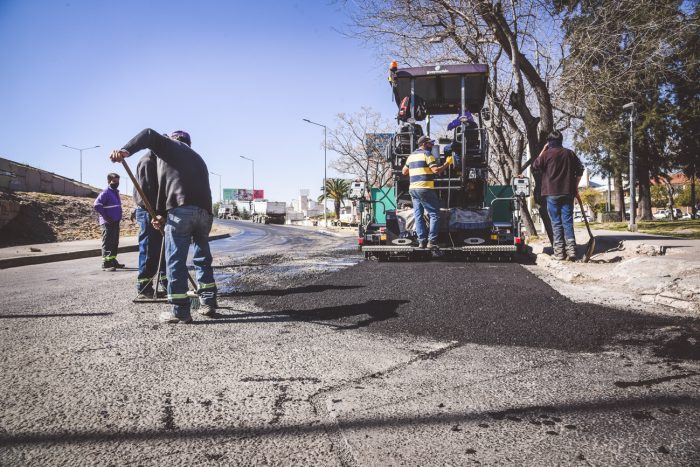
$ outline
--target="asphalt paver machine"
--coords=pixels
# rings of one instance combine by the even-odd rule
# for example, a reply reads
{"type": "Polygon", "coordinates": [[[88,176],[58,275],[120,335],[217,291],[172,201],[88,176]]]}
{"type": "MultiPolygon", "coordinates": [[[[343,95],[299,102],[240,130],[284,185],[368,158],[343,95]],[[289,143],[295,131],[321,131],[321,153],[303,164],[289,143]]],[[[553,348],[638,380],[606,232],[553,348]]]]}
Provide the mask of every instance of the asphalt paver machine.
{"type": "Polygon", "coordinates": [[[515,178],[509,186],[489,182],[489,141],[484,123],[488,118],[487,109],[483,108],[487,90],[488,66],[483,64],[464,64],[406,68],[398,68],[394,62],[391,67],[389,80],[398,109],[397,130],[386,142],[385,156],[393,171],[393,186],[377,188],[355,187],[354,196],[359,199],[363,217],[358,241],[366,258],[383,260],[448,259],[510,261],[523,247],[522,226],[520,211],[523,201],[530,193],[529,178],[515,178]],[[446,137],[439,138],[433,148],[433,155],[441,166],[450,154],[456,162],[445,172],[434,177],[434,185],[441,204],[439,250],[419,249],[415,234],[412,203],[409,193],[409,177],[401,174],[409,154],[416,150],[419,136],[430,135],[430,121],[433,116],[453,116],[446,137]]]}

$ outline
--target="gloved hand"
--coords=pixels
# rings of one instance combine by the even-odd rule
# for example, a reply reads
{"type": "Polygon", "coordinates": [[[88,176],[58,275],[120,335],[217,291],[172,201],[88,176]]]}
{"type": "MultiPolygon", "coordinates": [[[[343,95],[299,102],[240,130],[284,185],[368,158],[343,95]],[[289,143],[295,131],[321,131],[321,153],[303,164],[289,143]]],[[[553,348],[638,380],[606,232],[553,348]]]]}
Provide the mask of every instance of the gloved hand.
{"type": "Polygon", "coordinates": [[[137,221],[136,220],[136,211],[134,210],[131,212],[130,219],[133,222],[137,221]]]}
{"type": "Polygon", "coordinates": [[[454,160],[453,156],[448,156],[445,161],[446,164],[450,165],[454,165],[454,160]]]}

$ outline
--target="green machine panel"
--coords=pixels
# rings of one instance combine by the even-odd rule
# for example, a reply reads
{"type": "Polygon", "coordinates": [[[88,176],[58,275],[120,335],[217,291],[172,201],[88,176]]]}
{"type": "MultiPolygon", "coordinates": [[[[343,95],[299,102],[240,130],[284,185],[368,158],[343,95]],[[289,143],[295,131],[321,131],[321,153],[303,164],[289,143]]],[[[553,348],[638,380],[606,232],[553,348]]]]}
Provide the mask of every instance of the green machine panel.
{"type": "Polygon", "coordinates": [[[491,185],[486,187],[485,206],[492,206],[492,213],[494,222],[512,222],[512,212],[511,208],[512,202],[511,200],[503,200],[497,201],[492,205],[491,202],[496,198],[509,198],[513,197],[513,189],[511,185],[491,185]]]}
{"type": "Polygon", "coordinates": [[[374,207],[374,223],[385,224],[386,222],[386,211],[396,209],[396,200],[394,187],[384,187],[382,188],[371,188],[371,196],[372,204],[374,207]]]}

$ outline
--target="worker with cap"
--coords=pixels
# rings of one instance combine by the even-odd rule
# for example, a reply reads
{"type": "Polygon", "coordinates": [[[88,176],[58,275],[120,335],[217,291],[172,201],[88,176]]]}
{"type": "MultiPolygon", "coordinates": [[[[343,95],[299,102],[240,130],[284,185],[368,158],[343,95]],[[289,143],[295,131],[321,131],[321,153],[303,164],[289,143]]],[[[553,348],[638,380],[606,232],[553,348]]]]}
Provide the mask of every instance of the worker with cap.
{"type": "Polygon", "coordinates": [[[419,247],[423,248],[438,249],[438,244],[440,209],[440,201],[434,187],[434,175],[443,173],[453,162],[452,156],[448,157],[442,166],[438,166],[435,158],[431,152],[435,142],[427,136],[421,136],[417,141],[418,149],[409,155],[402,170],[403,176],[408,175],[410,179],[409,193],[412,200],[414,212],[414,218],[419,247]],[[427,234],[423,217],[425,211],[429,214],[429,230],[427,234]]]}
{"type": "Polygon", "coordinates": [[[122,218],[122,206],[118,188],[120,180],[120,176],[114,172],[107,175],[108,187],[100,193],[94,202],[94,209],[99,215],[99,221],[102,234],[102,270],[107,271],[113,271],[126,267],[117,261],[117,257],[120,231],[120,222],[122,218]]]}
{"type": "Polygon", "coordinates": [[[193,258],[198,286],[198,294],[201,305],[199,314],[210,317],[215,315],[217,304],[217,289],[213,274],[212,259],[208,239],[213,220],[211,194],[208,169],[202,157],[190,147],[191,141],[188,132],[176,131],[167,137],[151,129],[144,129],[120,149],[112,151],[110,159],[116,163],[143,149],[150,149],[158,159],[158,192],[155,219],[151,222],[158,230],[164,226],[166,243],[165,248],[168,285],[168,302],[172,305],[172,309],[161,314],[159,319],[165,323],[192,323],[188,289],[188,271],[186,263],[190,244],[193,244],[193,258]]]}

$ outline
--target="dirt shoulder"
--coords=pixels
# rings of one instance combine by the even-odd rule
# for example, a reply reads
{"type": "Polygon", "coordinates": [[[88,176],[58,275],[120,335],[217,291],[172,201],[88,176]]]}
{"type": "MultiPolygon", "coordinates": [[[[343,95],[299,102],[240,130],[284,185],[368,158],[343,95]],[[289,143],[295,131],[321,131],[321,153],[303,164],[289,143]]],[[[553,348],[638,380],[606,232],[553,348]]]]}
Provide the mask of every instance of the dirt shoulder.
{"type": "MultiPolygon", "coordinates": [[[[93,208],[94,198],[68,196],[31,192],[16,192],[10,193],[0,192],[0,200],[10,201],[19,205],[19,211],[16,216],[0,229],[0,247],[79,240],[94,239],[100,238],[101,234],[97,215],[93,208]]],[[[129,219],[129,215],[135,208],[132,197],[123,195],[121,197],[124,213],[120,231],[121,236],[132,236],[138,234],[138,225],[129,219]]]]}
{"type": "MultiPolygon", "coordinates": [[[[541,240],[531,245],[536,258],[536,265],[528,266],[530,270],[558,291],[572,300],[634,310],[686,312],[695,317],[700,311],[700,240],[683,239],[635,233],[594,230],[595,250],[589,262],[556,261],[552,258],[549,243],[541,240]]],[[[576,231],[579,258],[582,258],[589,238],[585,231],[576,231]]]]}

